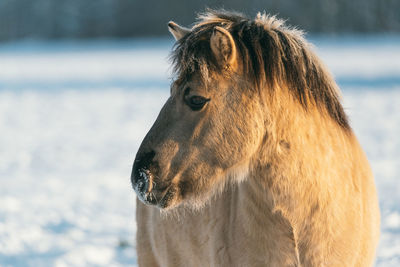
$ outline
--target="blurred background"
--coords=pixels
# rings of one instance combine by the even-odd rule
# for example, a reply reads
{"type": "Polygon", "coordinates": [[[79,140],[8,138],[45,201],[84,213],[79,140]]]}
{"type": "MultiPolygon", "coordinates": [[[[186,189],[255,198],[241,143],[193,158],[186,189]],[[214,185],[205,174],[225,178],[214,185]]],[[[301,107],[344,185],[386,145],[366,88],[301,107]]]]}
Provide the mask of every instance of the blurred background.
{"type": "Polygon", "coordinates": [[[185,25],[193,24],[193,15],[197,12],[203,11],[205,7],[223,7],[230,10],[236,10],[251,15],[259,11],[265,10],[273,14],[277,14],[281,17],[309,32],[318,33],[365,33],[390,32],[394,33],[400,31],[400,2],[396,0],[356,0],[352,1],[340,0],[321,0],[317,1],[307,0],[272,0],[268,1],[258,0],[241,1],[237,0],[182,1],[178,0],[163,1],[153,0],[144,1],[126,0],[99,0],[95,1],[85,0],[1,0],[0,5],[0,40],[12,40],[24,38],[47,39],[59,39],[118,38],[166,35],[165,26],[169,20],[174,19],[185,25]]]}
{"type": "Polygon", "coordinates": [[[331,70],[343,93],[343,104],[350,117],[351,124],[367,154],[376,178],[382,216],[382,235],[375,266],[400,266],[400,0],[290,0],[208,1],[64,0],[0,0],[0,266],[136,266],[135,237],[135,196],[130,184],[131,166],[140,142],[154,121],[162,105],[168,97],[171,74],[168,59],[174,41],[167,31],[167,21],[172,20],[189,27],[195,21],[196,13],[204,11],[206,7],[240,11],[253,18],[259,10],[274,14],[306,32],[306,37],[315,47],[316,52],[331,70]]]}

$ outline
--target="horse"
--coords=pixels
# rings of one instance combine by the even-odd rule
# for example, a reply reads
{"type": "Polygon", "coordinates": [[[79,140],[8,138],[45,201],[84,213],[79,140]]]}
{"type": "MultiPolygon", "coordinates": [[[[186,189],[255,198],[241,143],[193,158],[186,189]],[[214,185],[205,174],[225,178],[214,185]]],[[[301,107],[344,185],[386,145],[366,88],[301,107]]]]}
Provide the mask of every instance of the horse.
{"type": "Polygon", "coordinates": [[[266,13],[258,13],[254,20],[239,13],[222,10],[208,10],[199,15],[193,27],[185,28],[171,21],[167,26],[176,40],[171,56],[173,68],[170,96],[140,146],[133,164],[131,182],[137,196],[136,212],[137,228],[137,253],[139,266],[367,266],[373,265],[379,236],[380,216],[374,179],[367,159],[354,133],[341,103],[340,91],[332,76],[313,51],[312,46],[305,40],[303,32],[266,13]]]}

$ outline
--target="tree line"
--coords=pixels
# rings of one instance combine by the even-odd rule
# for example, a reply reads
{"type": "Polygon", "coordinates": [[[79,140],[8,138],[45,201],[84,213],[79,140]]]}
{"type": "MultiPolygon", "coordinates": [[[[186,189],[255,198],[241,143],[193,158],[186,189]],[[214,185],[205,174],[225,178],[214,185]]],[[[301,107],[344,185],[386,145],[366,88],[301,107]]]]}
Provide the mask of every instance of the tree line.
{"type": "Polygon", "coordinates": [[[309,32],[318,33],[357,33],[400,32],[400,0],[394,0],[246,0],[210,0],[204,1],[186,0],[55,0],[0,0],[0,40],[12,40],[25,38],[38,39],[57,39],[64,38],[75,39],[156,36],[167,34],[166,24],[169,20],[173,20],[183,25],[190,26],[194,21],[196,13],[204,11],[206,7],[213,8],[222,8],[239,11],[253,18],[258,11],[265,11],[287,20],[289,24],[294,25],[309,32]]]}

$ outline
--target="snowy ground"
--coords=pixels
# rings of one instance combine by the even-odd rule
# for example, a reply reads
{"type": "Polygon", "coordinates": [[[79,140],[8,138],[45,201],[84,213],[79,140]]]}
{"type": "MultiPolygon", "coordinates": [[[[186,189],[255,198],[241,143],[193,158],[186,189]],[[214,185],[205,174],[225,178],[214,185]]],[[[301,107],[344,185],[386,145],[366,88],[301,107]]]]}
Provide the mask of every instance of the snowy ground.
{"type": "MultiPolygon", "coordinates": [[[[171,40],[156,39],[150,40],[42,43],[13,43],[0,45],[0,266],[136,266],[134,236],[136,230],[134,221],[135,197],[130,185],[130,171],[136,150],[169,93],[167,56],[172,44],[171,40]]],[[[372,37],[313,38],[317,51],[333,72],[343,90],[345,107],[350,116],[352,124],[371,162],[376,178],[382,214],[382,234],[376,266],[400,266],[400,37],[372,37]]]]}

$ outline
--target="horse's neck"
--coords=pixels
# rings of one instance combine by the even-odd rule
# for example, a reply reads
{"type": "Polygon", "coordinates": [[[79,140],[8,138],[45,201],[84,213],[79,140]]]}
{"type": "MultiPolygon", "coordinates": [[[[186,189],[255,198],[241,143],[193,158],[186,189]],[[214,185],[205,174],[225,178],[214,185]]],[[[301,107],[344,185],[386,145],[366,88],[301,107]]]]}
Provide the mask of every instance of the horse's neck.
{"type": "Polygon", "coordinates": [[[251,193],[257,193],[257,198],[271,205],[272,210],[280,211],[293,224],[309,219],[310,214],[314,214],[316,210],[321,209],[328,199],[339,186],[351,171],[351,165],[354,141],[353,133],[344,130],[326,115],[322,114],[317,109],[306,111],[299,109],[282,111],[279,118],[273,128],[273,132],[269,132],[265,142],[260,151],[260,157],[253,168],[253,174],[249,183],[253,184],[250,188],[259,188],[251,193]]]}
{"type": "MultiPolygon", "coordinates": [[[[264,256],[268,261],[277,263],[279,267],[284,263],[290,266],[298,266],[299,260],[299,256],[295,234],[291,223],[281,211],[276,209],[272,193],[268,187],[258,181],[257,177],[253,177],[254,173],[250,173],[248,177],[233,190],[231,190],[229,202],[235,204],[230,206],[231,214],[236,214],[236,219],[233,224],[235,239],[238,244],[247,244],[246,251],[254,258],[262,259],[264,256]]],[[[258,171],[269,173],[268,167],[258,171]]]]}

